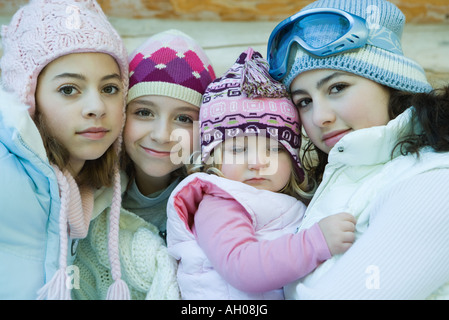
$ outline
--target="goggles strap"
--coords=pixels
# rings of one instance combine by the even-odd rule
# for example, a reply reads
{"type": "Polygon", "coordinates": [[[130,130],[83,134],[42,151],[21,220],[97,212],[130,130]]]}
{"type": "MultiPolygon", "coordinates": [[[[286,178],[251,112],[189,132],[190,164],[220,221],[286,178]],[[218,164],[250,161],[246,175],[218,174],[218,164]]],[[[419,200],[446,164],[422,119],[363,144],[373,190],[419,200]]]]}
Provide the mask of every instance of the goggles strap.
{"type": "Polygon", "coordinates": [[[369,35],[367,40],[367,44],[369,44],[396,54],[403,55],[403,53],[401,45],[400,40],[395,33],[388,29],[379,25],[369,28],[369,35]]]}

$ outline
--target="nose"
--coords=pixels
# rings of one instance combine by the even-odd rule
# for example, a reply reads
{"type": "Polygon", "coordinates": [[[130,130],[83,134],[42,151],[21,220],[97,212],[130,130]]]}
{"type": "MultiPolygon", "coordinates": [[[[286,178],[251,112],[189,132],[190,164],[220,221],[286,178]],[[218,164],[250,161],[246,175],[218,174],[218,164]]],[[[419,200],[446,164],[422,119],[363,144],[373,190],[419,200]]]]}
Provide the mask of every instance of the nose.
{"type": "Polygon", "coordinates": [[[268,154],[267,156],[267,152],[266,148],[258,146],[259,147],[253,146],[252,148],[250,147],[248,151],[248,169],[253,170],[261,170],[269,167],[270,163],[270,158],[268,154]]]}
{"type": "Polygon", "coordinates": [[[100,93],[95,92],[91,92],[91,93],[87,95],[85,100],[84,107],[82,112],[84,117],[89,118],[102,118],[106,113],[106,104],[103,100],[100,93]]]}
{"type": "Polygon", "coordinates": [[[160,144],[162,144],[167,143],[171,141],[170,138],[171,128],[168,122],[161,118],[153,120],[151,124],[150,138],[160,144]]]}
{"type": "Polygon", "coordinates": [[[312,117],[314,124],[318,127],[325,127],[335,122],[336,118],[336,115],[333,109],[330,104],[326,101],[320,100],[314,100],[313,103],[313,119],[312,117]]]}

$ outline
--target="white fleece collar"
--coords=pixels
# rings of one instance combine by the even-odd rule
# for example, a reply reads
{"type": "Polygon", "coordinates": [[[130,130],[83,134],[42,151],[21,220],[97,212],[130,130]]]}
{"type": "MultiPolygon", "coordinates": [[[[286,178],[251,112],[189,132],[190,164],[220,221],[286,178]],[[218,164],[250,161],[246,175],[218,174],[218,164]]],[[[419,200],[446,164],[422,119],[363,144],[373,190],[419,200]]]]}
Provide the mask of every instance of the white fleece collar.
{"type": "MultiPolygon", "coordinates": [[[[411,130],[411,120],[413,112],[413,106],[383,126],[379,126],[362,129],[352,132],[343,137],[330,151],[328,160],[330,164],[336,164],[340,163],[351,166],[364,165],[374,165],[387,162],[391,160],[391,154],[398,141],[398,138],[411,130]]],[[[398,152],[395,152],[394,157],[398,156],[398,152]]]]}
{"type": "MultiPolygon", "coordinates": [[[[25,144],[26,147],[34,152],[44,161],[48,161],[45,148],[44,147],[41,136],[34,122],[28,112],[28,106],[20,102],[16,96],[13,93],[7,92],[2,88],[0,88],[0,118],[2,118],[5,127],[10,129],[12,136],[11,141],[16,144],[25,144]]],[[[5,141],[6,145],[9,142],[5,141]]]]}

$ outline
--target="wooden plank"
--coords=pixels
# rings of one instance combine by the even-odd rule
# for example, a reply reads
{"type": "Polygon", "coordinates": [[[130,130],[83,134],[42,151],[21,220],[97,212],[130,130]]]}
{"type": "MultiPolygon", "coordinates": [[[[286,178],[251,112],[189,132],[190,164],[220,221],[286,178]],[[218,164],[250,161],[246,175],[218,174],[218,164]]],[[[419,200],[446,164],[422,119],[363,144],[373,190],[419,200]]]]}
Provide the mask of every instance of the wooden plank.
{"type": "MultiPolygon", "coordinates": [[[[110,17],[110,21],[122,36],[126,46],[129,51],[133,50],[150,36],[162,31],[170,29],[179,29],[197,40],[204,49],[211,60],[217,75],[223,74],[234,62],[239,54],[251,46],[265,57],[267,41],[271,32],[278,22],[271,21],[267,22],[258,21],[252,22],[228,22],[192,21],[157,19],[131,19],[110,17]]],[[[449,64],[447,60],[449,53],[449,24],[407,24],[403,33],[403,48],[406,55],[423,66],[427,73],[430,81],[433,85],[438,86],[449,83],[449,64]]],[[[9,24],[10,17],[0,16],[0,24],[9,24]]],[[[0,44],[0,56],[2,52],[0,44]]]]}

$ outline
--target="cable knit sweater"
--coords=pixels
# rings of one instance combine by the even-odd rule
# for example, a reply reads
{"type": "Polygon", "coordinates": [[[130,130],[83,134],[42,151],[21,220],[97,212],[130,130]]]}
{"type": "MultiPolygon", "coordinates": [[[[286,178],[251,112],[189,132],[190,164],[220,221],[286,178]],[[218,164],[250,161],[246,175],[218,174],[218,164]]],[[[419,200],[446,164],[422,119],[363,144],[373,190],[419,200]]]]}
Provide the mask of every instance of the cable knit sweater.
{"type": "MultiPolygon", "coordinates": [[[[180,295],[176,278],[177,262],[168,254],[164,240],[159,235],[159,230],[153,225],[145,221],[135,214],[122,208],[119,227],[119,239],[120,257],[122,272],[122,278],[127,284],[130,290],[131,298],[135,300],[152,299],[167,299],[171,300],[180,299],[180,295]]],[[[83,300],[104,300],[108,289],[112,282],[110,266],[108,255],[108,238],[107,233],[109,222],[108,217],[110,202],[95,202],[94,210],[97,214],[90,224],[88,236],[79,242],[76,258],[74,264],[79,268],[80,276],[80,288],[72,290],[74,299],[83,300]]],[[[126,176],[122,173],[122,191],[127,182],[126,176]]],[[[110,192],[108,189],[103,192],[110,192]]]]}

